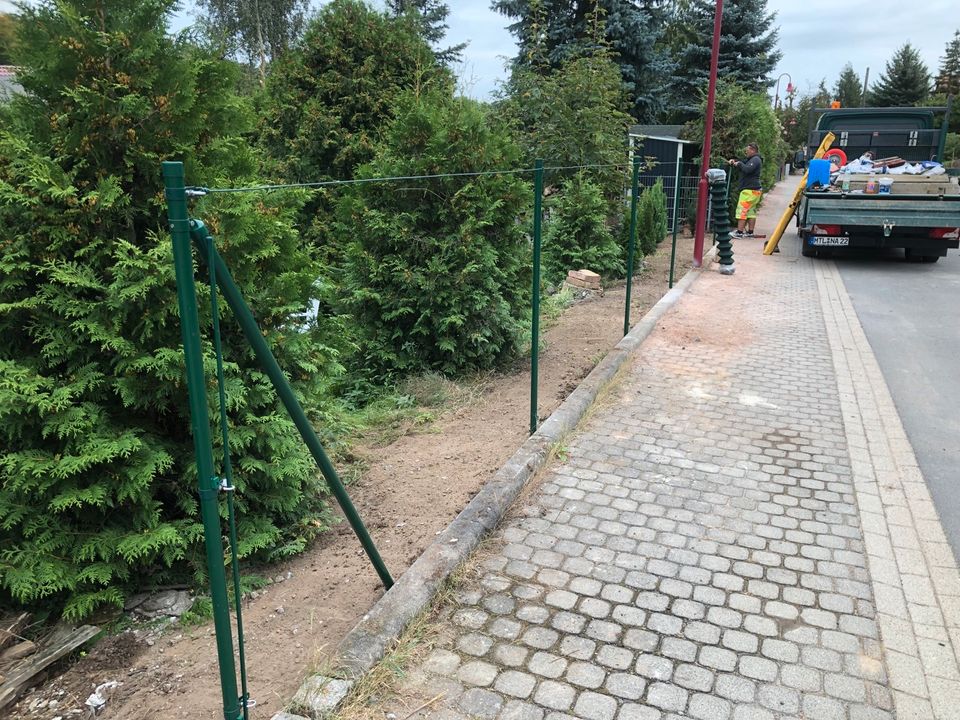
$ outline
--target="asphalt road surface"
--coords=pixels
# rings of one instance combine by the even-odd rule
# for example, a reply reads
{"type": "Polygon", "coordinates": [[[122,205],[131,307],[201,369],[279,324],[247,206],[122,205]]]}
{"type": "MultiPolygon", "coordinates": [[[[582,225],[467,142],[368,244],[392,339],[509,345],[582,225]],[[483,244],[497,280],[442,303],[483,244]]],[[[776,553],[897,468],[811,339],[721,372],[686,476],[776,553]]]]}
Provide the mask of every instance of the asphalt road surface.
{"type": "Polygon", "coordinates": [[[917,264],[904,262],[901,252],[836,259],[837,264],[854,306],[886,380],[941,518],[943,527],[956,557],[960,559],[960,253],[951,249],[937,264],[917,264]]]}

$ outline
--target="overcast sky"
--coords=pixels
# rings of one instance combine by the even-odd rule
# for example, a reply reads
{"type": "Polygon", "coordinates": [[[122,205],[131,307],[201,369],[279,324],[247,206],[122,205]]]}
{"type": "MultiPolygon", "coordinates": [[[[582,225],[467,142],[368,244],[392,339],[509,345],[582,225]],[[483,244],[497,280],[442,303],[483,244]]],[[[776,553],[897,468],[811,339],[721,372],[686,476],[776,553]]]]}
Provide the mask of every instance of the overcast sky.
{"type": "MultiPolygon", "coordinates": [[[[824,76],[831,87],[845,63],[850,62],[861,76],[869,66],[871,78],[876,79],[883,70],[887,59],[896,47],[908,40],[913,43],[932,72],[937,68],[946,43],[960,26],[960,0],[925,0],[909,3],[899,0],[768,0],[769,9],[777,12],[776,24],[780,27],[780,48],[784,54],[774,77],[786,71],[802,92],[817,85],[824,76]]],[[[464,76],[474,80],[472,94],[484,97],[504,76],[502,57],[513,57],[515,47],[511,36],[505,27],[507,19],[489,9],[490,0],[451,0],[450,35],[451,42],[471,41],[465,55],[464,76]]],[[[785,88],[788,78],[784,78],[780,87],[785,88]]]]}
{"type": "MultiPolygon", "coordinates": [[[[935,72],[947,41],[960,26],[960,0],[925,0],[909,3],[899,0],[768,0],[768,7],[778,13],[782,59],[775,73],[787,72],[802,92],[813,88],[824,77],[831,87],[844,64],[850,61],[861,77],[868,66],[872,83],[882,72],[887,59],[896,47],[908,40],[917,47],[931,71],[935,72]]],[[[447,0],[451,10],[449,43],[469,42],[460,72],[465,91],[476,97],[486,98],[505,76],[504,64],[515,52],[514,41],[506,29],[507,19],[490,10],[490,0],[447,0]]],[[[186,1],[178,18],[178,25],[187,25],[194,2],[186,1]]],[[[0,8],[11,8],[10,0],[0,0],[0,8]]],[[[314,7],[322,4],[322,0],[313,0],[314,7]]],[[[784,77],[781,94],[787,81],[784,77]]]]}

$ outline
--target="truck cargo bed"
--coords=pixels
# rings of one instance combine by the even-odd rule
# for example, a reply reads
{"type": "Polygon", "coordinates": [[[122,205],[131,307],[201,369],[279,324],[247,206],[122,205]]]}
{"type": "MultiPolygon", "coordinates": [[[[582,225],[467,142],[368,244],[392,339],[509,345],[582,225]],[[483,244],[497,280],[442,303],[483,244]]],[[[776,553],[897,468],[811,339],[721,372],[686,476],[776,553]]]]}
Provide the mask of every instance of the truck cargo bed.
{"type": "Polygon", "coordinates": [[[895,227],[926,228],[960,227],[960,194],[939,196],[921,195],[873,195],[838,193],[811,193],[805,196],[806,209],[803,217],[805,226],[820,225],[864,226],[882,229],[888,232],[895,227]]]}

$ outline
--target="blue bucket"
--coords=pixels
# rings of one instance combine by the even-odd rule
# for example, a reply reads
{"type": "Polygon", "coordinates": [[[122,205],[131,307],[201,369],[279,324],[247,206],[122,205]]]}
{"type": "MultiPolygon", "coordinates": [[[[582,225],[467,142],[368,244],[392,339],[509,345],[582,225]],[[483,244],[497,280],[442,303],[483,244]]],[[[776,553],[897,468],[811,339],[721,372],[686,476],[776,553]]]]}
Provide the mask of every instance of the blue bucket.
{"type": "Polygon", "coordinates": [[[819,185],[825,187],[829,185],[830,181],[830,164],[829,160],[821,159],[812,159],[809,164],[807,182],[806,187],[809,188],[815,185],[819,185]]]}

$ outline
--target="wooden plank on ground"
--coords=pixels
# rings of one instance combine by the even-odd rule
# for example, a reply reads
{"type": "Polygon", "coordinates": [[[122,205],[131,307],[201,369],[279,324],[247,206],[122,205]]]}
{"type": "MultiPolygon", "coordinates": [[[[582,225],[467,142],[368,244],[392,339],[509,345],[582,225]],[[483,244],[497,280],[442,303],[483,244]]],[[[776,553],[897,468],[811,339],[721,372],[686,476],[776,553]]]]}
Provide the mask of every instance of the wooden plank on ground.
{"type": "Polygon", "coordinates": [[[37,651],[38,647],[35,643],[29,640],[26,640],[12,646],[0,654],[0,665],[6,664],[15,661],[20,660],[33,654],[37,651]]]}
{"type": "Polygon", "coordinates": [[[0,688],[0,709],[4,708],[15,701],[30,685],[33,678],[50,665],[63,658],[98,634],[100,630],[97,626],[85,625],[66,633],[56,633],[57,641],[44,647],[27,661],[21,663],[18,667],[12,668],[0,688]]]}
{"type": "Polygon", "coordinates": [[[29,613],[23,613],[15,618],[5,620],[0,628],[0,651],[3,651],[6,647],[24,639],[21,635],[24,629],[27,627],[30,617],[29,613]]]}

